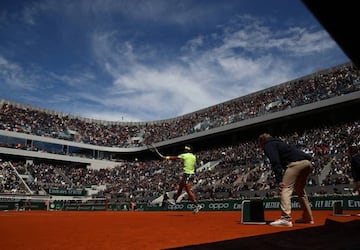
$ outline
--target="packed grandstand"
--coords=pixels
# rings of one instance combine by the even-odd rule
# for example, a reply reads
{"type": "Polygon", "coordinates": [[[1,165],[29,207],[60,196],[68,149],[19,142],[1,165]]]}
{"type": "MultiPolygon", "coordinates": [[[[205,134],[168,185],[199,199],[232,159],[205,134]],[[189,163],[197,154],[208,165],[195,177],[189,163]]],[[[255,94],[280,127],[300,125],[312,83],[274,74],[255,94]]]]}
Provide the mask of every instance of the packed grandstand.
{"type": "Polygon", "coordinates": [[[178,117],[159,121],[137,122],[124,122],[102,121],[56,112],[0,99],[0,197],[42,197],[46,200],[53,199],[73,200],[88,199],[109,200],[126,204],[149,203],[166,192],[175,190],[181,170],[180,162],[164,161],[147,149],[147,145],[154,144],[163,152],[174,154],[186,143],[192,144],[198,158],[196,183],[194,189],[199,200],[238,199],[244,197],[273,197],[278,194],[274,186],[274,177],[269,162],[257,146],[257,136],[262,132],[270,132],[294,144],[313,155],[315,167],[309,179],[307,188],[310,196],[333,194],[353,194],[351,172],[346,152],[349,142],[360,145],[360,115],[358,111],[360,96],[360,72],[351,62],[311,74],[288,82],[178,117]]]}

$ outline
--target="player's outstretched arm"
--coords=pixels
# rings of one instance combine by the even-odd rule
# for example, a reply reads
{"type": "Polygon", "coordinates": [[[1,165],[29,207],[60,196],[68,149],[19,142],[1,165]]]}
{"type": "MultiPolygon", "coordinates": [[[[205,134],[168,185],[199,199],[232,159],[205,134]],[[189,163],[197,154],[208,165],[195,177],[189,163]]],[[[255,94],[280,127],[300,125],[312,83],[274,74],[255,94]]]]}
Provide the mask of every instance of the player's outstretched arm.
{"type": "Polygon", "coordinates": [[[175,160],[179,158],[176,156],[164,156],[163,158],[166,160],[175,160]]]}

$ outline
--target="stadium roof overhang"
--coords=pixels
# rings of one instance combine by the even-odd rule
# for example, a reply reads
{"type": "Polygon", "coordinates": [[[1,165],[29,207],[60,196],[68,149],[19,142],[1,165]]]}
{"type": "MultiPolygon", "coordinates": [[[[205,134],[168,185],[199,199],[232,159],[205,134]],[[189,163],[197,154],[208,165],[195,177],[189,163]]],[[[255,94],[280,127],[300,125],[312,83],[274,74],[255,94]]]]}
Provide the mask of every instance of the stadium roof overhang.
{"type": "Polygon", "coordinates": [[[357,34],[359,21],[358,12],[357,1],[323,1],[305,0],[301,0],[304,4],[319,22],[327,31],[343,51],[358,68],[360,67],[360,54],[359,52],[360,36],[357,34]]]}

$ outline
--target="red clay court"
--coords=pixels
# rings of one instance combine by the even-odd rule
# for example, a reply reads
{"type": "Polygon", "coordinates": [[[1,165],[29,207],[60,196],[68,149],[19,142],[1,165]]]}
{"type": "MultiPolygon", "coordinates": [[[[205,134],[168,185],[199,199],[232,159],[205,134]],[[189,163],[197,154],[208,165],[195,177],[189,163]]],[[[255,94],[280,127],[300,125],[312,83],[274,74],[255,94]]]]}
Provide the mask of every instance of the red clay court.
{"type": "MultiPolygon", "coordinates": [[[[241,224],[241,212],[201,212],[197,214],[182,211],[156,212],[133,212],[105,211],[94,212],[46,211],[17,211],[0,212],[0,242],[2,250],[77,250],[144,249],[148,250],[159,249],[239,249],[243,248],[256,249],[360,249],[359,237],[360,227],[360,216],[333,216],[332,211],[323,210],[314,212],[315,225],[296,224],[291,228],[272,227],[268,225],[249,225],[241,224]]],[[[280,211],[265,211],[265,221],[271,221],[277,219],[280,211]]],[[[294,220],[300,216],[300,211],[293,211],[294,220]]],[[[353,213],[359,211],[349,211],[353,213]]]]}

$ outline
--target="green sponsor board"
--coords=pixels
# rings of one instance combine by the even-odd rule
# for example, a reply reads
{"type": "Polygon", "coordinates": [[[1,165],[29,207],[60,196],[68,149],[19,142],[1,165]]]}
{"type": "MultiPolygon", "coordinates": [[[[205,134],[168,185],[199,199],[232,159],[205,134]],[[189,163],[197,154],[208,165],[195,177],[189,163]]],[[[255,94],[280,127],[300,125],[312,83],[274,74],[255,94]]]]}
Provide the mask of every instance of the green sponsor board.
{"type": "MultiPolygon", "coordinates": [[[[209,211],[227,211],[240,210],[241,208],[241,204],[242,200],[238,200],[240,201],[222,201],[217,202],[215,201],[209,202],[207,201],[197,203],[202,206],[202,210],[209,211]]],[[[173,205],[166,205],[164,208],[167,210],[181,211],[185,211],[194,210],[195,206],[193,203],[189,203],[186,202],[173,205]]]]}

